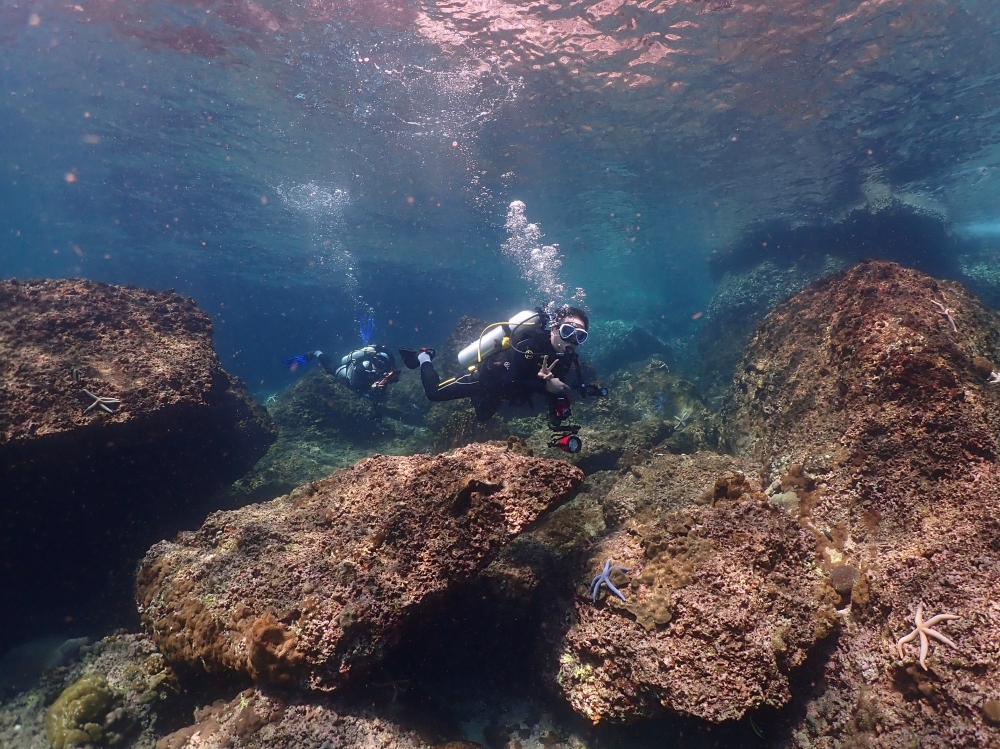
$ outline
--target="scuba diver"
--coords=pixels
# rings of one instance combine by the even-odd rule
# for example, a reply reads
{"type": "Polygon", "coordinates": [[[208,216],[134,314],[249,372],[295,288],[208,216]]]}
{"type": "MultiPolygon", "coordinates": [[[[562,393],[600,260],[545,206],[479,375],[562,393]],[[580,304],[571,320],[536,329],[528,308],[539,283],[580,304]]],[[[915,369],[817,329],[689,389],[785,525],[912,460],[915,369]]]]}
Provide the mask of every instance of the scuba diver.
{"type": "Polygon", "coordinates": [[[533,394],[544,394],[548,402],[549,426],[556,435],[550,444],[568,452],[578,452],[583,444],[576,435],[580,427],[562,425],[571,416],[572,392],[577,391],[584,397],[591,395],[607,396],[607,389],[584,384],[576,349],[588,340],[589,318],[583,310],[564,304],[550,317],[541,309],[519,313],[506,322],[489,326],[478,339],[458,354],[459,363],[470,373],[442,382],[432,363],[435,353],[433,349],[398,349],[404,364],[411,369],[419,368],[426,398],[436,402],[469,397],[480,422],[488,421],[496,412],[503,401],[531,404],[533,394]],[[572,371],[575,375],[575,384],[571,386],[565,380],[572,371]]]}
{"type": "Polygon", "coordinates": [[[369,400],[372,406],[372,418],[377,423],[381,422],[381,409],[388,395],[388,386],[398,380],[399,373],[396,369],[395,356],[383,345],[371,345],[370,341],[374,328],[374,318],[364,316],[359,323],[359,332],[363,345],[344,356],[337,367],[327,354],[319,350],[284,359],[284,364],[293,372],[313,359],[318,359],[324,370],[338,381],[359,395],[369,400]]]}

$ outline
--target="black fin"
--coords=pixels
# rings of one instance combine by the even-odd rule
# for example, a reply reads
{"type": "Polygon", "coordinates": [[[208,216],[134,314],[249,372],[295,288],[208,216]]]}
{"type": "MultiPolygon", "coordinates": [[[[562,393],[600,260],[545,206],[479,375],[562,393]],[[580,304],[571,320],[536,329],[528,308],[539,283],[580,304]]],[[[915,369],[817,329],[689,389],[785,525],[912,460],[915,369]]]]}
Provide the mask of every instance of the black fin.
{"type": "Polygon", "coordinates": [[[418,359],[419,352],[411,349],[399,348],[399,353],[402,361],[407,368],[412,369],[417,369],[420,365],[418,359]]]}

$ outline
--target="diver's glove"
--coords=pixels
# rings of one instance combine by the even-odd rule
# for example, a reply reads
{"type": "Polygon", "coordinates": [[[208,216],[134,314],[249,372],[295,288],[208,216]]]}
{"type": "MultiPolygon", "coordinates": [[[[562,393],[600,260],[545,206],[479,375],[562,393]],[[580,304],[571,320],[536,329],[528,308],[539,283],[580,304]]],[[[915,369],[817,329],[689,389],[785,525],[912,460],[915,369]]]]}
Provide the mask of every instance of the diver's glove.
{"type": "Polygon", "coordinates": [[[432,353],[425,349],[419,353],[417,357],[419,364],[427,363],[431,363],[433,358],[432,353]]]}

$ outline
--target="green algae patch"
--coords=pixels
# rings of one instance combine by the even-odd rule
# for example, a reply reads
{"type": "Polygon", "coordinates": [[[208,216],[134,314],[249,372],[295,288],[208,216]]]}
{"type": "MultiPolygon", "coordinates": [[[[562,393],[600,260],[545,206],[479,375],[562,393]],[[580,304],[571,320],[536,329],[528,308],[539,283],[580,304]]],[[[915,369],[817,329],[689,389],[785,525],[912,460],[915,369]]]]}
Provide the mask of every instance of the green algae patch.
{"type": "Polygon", "coordinates": [[[102,674],[91,674],[83,677],[65,689],[47,711],[45,721],[45,734],[53,749],[67,749],[89,743],[96,743],[102,738],[105,719],[115,696],[102,674]]]}

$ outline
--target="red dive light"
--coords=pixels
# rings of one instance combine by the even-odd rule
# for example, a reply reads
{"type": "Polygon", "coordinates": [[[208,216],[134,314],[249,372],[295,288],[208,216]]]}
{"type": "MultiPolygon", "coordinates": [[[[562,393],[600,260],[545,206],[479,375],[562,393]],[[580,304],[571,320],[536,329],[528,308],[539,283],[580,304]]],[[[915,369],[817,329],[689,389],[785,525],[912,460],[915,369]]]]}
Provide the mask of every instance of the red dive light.
{"type": "Polygon", "coordinates": [[[582,442],[581,438],[574,434],[567,434],[553,441],[553,446],[557,447],[564,452],[574,454],[579,452],[582,447],[582,442]]]}

